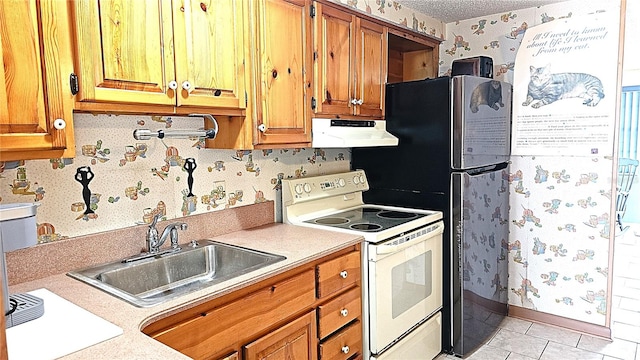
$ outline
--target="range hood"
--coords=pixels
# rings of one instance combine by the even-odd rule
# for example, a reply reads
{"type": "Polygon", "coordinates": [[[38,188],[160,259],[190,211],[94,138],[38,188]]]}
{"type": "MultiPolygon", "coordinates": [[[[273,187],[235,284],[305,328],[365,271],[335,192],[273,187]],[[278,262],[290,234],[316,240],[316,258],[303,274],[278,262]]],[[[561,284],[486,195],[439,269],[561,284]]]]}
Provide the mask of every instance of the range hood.
{"type": "Polygon", "coordinates": [[[335,148],[358,147],[395,146],[398,144],[398,138],[386,131],[386,121],[382,120],[350,120],[334,119],[314,118],[312,121],[312,148],[335,148]]]}

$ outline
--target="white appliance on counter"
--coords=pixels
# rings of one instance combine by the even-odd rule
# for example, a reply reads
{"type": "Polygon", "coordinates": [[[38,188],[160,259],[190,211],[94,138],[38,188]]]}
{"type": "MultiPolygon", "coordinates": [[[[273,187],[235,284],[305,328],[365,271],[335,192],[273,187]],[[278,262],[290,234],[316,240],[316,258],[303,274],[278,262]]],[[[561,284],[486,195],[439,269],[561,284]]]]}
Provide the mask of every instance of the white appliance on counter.
{"type": "Polygon", "coordinates": [[[370,204],[364,204],[361,194],[369,189],[368,182],[363,170],[344,173],[294,179],[283,180],[282,193],[283,222],[291,224],[360,235],[364,237],[362,267],[363,359],[378,359],[406,358],[407,354],[412,358],[432,359],[441,352],[442,265],[442,236],[444,228],[441,212],[370,204]]]}
{"type": "Polygon", "coordinates": [[[5,258],[5,252],[12,251],[36,245],[37,241],[36,211],[39,204],[35,203],[16,203],[14,204],[0,204],[0,275],[2,279],[3,292],[2,305],[6,320],[6,327],[9,328],[38,318],[42,316],[44,312],[44,300],[30,294],[9,294],[8,287],[8,279],[5,258]]]}

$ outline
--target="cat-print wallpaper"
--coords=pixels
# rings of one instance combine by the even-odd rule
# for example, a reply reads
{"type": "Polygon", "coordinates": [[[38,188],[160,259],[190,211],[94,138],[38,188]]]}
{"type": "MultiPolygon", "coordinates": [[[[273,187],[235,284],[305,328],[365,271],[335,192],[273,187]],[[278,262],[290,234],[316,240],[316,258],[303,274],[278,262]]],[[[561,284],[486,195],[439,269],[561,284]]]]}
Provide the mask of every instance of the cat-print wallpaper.
{"type": "Polygon", "coordinates": [[[619,2],[615,1],[587,0],[577,0],[507,12],[446,24],[444,41],[440,46],[440,52],[439,71],[440,75],[450,74],[451,62],[456,59],[477,56],[488,56],[493,59],[495,79],[513,83],[513,71],[515,63],[515,58],[524,34],[529,27],[556,20],[595,13],[607,9],[619,9],[619,2]]]}
{"type": "MultiPolygon", "coordinates": [[[[510,193],[508,221],[510,234],[507,243],[502,244],[509,260],[509,279],[507,285],[503,284],[508,295],[508,304],[604,326],[607,314],[608,256],[609,244],[613,236],[608,226],[611,201],[612,161],[605,153],[575,157],[562,156],[562,151],[546,156],[532,155],[512,156],[507,180],[510,193]]],[[[494,78],[513,84],[514,107],[526,102],[527,84],[514,83],[515,59],[526,30],[536,25],[563,19],[606,11],[619,12],[618,3],[592,1],[572,1],[498,14],[446,24],[445,39],[440,48],[440,75],[450,74],[451,62],[455,59],[482,55],[492,57],[494,64],[494,78]]],[[[470,264],[474,269],[482,269],[483,264],[496,262],[491,252],[490,257],[479,254],[471,259],[470,264]]],[[[605,82],[615,86],[615,79],[606,78],[605,82]]]]}
{"type": "Polygon", "coordinates": [[[37,218],[39,243],[121,228],[150,222],[154,215],[160,214],[163,219],[168,219],[272,200],[276,200],[282,179],[287,178],[349,171],[350,156],[347,149],[304,149],[240,151],[205,149],[199,139],[156,139],[138,141],[133,138],[133,129],[147,128],[153,130],[198,129],[203,126],[202,118],[180,117],[118,116],[105,115],[75,114],[76,155],[74,159],[55,159],[5,163],[0,173],[0,203],[38,202],[37,218]]]}
{"type": "Polygon", "coordinates": [[[600,325],[604,325],[606,312],[609,243],[611,239],[609,224],[611,197],[611,184],[612,160],[602,157],[513,156],[510,168],[509,180],[510,188],[510,233],[508,246],[509,258],[509,304],[514,305],[600,325]]]}
{"type": "Polygon", "coordinates": [[[389,22],[405,27],[413,31],[441,39],[445,39],[444,30],[445,26],[443,22],[426,15],[422,14],[404,6],[397,1],[381,0],[330,0],[337,3],[382,19],[389,22]]]}

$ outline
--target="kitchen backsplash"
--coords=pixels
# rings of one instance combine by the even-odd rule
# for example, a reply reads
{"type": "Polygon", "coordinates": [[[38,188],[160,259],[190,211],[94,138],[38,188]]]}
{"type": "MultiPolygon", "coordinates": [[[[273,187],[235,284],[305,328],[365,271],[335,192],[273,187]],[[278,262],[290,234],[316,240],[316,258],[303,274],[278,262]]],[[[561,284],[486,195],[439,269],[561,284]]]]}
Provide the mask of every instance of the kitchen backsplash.
{"type": "Polygon", "coordinates": [[[72,159],[56,159],[6,163],[0,171],[0,199],[1,203],[40,202],[37,213],[39,242],[46,242],[121,228],[143,223],[149,223],[154,215],[161,214],[163,220],[277,199],[280,181],[285,178],[349,171],[350,158],[349,149],[283,149],[242,151],[205,149],[199,139],[156,139],[138,141],[133,138],[133,130],[141,128],[157,129],[198,129],[203,127],[202,118],[154,116],[126,116],[75,114],[76,157],[72,159]],[[189,192],[189,172],[185,170],[185,165],[193,167],[192,190],[189,192]]]}

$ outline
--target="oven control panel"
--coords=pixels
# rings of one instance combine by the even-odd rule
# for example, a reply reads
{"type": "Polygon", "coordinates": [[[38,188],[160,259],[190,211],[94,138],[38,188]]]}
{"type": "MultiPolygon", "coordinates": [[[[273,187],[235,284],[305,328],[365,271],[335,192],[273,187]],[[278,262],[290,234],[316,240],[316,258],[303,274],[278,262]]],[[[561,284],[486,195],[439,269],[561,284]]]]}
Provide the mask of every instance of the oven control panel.
{"type": "Polygon", "coordinates": [[[359,170],[346,173],[330,174],[318,176],[283,180],[283,198],[285,201],[289,200],[295,202],[302,200],[306,201],[331,197],[333,196],[365,191],[369,189],[367,180],[364,171],[359,170]]]}

